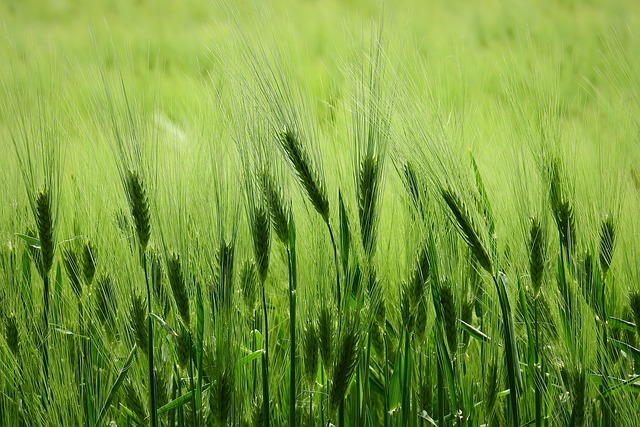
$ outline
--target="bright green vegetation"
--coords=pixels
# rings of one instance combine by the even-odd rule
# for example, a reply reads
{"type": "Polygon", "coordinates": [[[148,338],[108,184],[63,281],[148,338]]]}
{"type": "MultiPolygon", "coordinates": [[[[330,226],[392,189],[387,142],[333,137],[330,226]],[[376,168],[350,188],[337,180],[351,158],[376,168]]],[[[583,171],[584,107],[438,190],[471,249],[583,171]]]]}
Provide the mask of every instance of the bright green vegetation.
{"type": "Polygon", "coordinates": [[[5,426],[396,426],[640,426],[640,243],[640,71],[639,6],[633,1],[390,2],[383,7],[367,1],[277,1],[270,7],[163,1],[3,2],[0,74],[0,364],[0,425],[5,426]]]}

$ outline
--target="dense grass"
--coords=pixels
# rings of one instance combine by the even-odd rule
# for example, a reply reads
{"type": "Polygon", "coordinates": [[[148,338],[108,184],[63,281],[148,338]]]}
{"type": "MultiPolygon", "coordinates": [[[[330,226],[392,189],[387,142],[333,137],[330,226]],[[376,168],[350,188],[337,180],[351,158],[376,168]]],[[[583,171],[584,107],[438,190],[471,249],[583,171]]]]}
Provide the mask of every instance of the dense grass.
{"type": "Polygon", "coordinates": [[[94,2],[90,7],[68,2],[8,2],[0,6],[4,22],[0,44],[0,145],[4,160],[0,174],[0,298],[0,425],[82,425],[223,426],[230,425],[445,426],[596,426],[640,425],[640,290],[636,255],[638,250],[640,73],[637,4],[628,1],[467,3],[450,2],[275,2],[270,6],[162,2],[94,2]]]}

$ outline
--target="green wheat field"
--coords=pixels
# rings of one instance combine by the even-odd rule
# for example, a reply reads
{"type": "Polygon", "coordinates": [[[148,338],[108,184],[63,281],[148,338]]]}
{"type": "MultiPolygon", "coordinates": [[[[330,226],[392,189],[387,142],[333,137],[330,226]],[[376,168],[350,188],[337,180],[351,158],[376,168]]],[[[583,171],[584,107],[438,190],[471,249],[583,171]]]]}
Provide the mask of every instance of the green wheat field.
{"type": "Polygon", "coordinates": [[[0,5],[0,426],[169,427],[196,426],[438,427],[523,426],[640,426],[640,3],[633,0],[393,0],[180,1],[176,0],[7,0],[0,5]]]}

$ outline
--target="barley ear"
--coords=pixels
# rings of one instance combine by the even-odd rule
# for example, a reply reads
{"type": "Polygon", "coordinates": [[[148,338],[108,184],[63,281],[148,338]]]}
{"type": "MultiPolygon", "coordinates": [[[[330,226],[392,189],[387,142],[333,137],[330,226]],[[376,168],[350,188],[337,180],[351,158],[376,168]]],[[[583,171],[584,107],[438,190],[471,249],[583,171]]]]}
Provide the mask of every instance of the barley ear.
{"type": "Polygon", "coordinates": [[[44,273],[47,274],[52,268],[55,248],[55,244],[53,232],[53,224],[51,200],[48,192],[46,188],[45,189],[40,190],[36,198],[37,224],[40,241],[41,253],[42,258],[41,260],[44,273]]]}
{"type": "Polygon", "coordinates": [[[270,225],[269,214],[264,207],[256,206],[253,213],[252,220],[253,223],[251,229],[252,233],[254,254],[257,268],[260,279],[263,284],[266,279],[268,270],[270,255],[270,225]]]}
{"type": "Polygon", "coordinates": [[[145,299],[137,294],[132,297],[132,304],[130,308],[129,320],[130,326],[134,336],[134,338],[139,348],[146,354],[147,354],[149,336],[148,337],[147,322],[147,307],[145,299]]]}
{"type": "Polygon", "coordinates": [[[573,406],[569,423],[569,427],[581,427],[584,425],[585,415],[585,402],[586,375],[584,370],[580,369],[573,374],[573,402],[573,406]]]}
{"type": "Polygon", "coordinates": [[[233,374],[233,369],[223,369],[219,366],[216,380],[212,386],[212,391],[210,394],[210,409],[213,416],[215,426],[220,427],[224,427],[226,426],[231,413],[234,381],[233,374]]]}
{"type": "Polygon", "coordinates": [[[321,215],[325,222],[329,222],[329,203],[324,182],[317,171],[312,165],[310,157],[301,142],[297,133],[288,127],[279,135],[279,142],[282,149],[294,170],[299,181],[315,209],[321,215]]]}
{"type": "Polygon", "coordinates": [[[633,291],[629,297],[629,305],[633,314],[635,324],[638,335],[640,338],[640,291],[633,291]]]}
{"type": "Polygon", "coordinates": [[[87,285],[90,285],[92,282],[95,274],[96,268],[96,252],[95,248],[93,244],[90,240],[87,240],[83,248],[83,256],[82,265],[84,278],[87,285]]]}
{"type": "Polygon", "coordinates": [[[458,347],[456,317],[457,314],[455,302],[451,285],[449,281],[445,280],[442,284],[440,291],[440,303],[441,303],[445,332],[451,357],[455,357],[458,347]]]}
{"type": "MultiPolygon", "coordinates": [[[[493,419],[496,411],[496,406],[498,394],[500,387],[500,380],[498,367],[494,359],[490,361],[488,368],[488,377],[485,383],[485,396],[484,400],[485,406],[485,413],[488,421],[493,419]]],[[[487,425],[493,425],[489,421],[487,425]]]]}
{"type": "Polygon", "coordinates": [[[604,275],[606,275],[611,265],[615,243],[615,224],[613,218],[607,214],[603,219],[601,224],[600,235],[599,256],[600,262],[604,275]]]}
{"type": "Polygon", "coordinates": [[[357,179],[357,196],[361,235],[363,246],[368,256],[372,255],[375,249],[376,229],[377,231],[376,222],[377,218],[376,206],[379,200],[379,191],[381,172],[381,164],[378,159],[373,153],[368,152],[361,161],[359,167],[357,179]]]}
{"type": "Polygon", "coordinates": [[[472,252],[480,264],[488,273],[493,274],[492,264],[487,251],[482,243],[480,236],[463,201],[453,190],[441,188],[441,194],[445,202],[448,206],[452,213],[458,228],[472,252]]]}
{"type": "Polygon", "coordinates": [[[285,201],[282,187],[278,185],[273,177],[268,170],[264,169],[261,172],[261,180],[264,196],[268,206],[273,227],[277,237],[286,246],[288,243],[288,233],[290,212],[291,208],[285,201]]]}
{"type": "Polygon", "coordinates": [[[246,306],[251,309],[254,309],[256,305],[257,295],[258,273],[254,262],[246,259],[241,266],[240,275],[240,281],[243,298],[246,306]]]}
{"type": "Polygon", "coordinates": [[[315,324],[312,320],[307,319],[305,328],[303,334],[302,346],[303,348],[305,375],[311,385],[315,382],[319,364],[319,343],[317,330],[315,324]]]}
{"type": "Polygon", "coordinates": [[[79,300],[82,294],[82,288],[80,276],[79,265],[77,257],[74,251],[70,249],[64,249],[63,254],[63,261],[66,272],[72,289],[74,293],[79,300]]]}
{"type": "Polygon", "coordinates": [[[19,334],[17,322],[15,315],[11,315],[6,318],[5,331],[5,339],[10,350],[16,358],[19,354],[19,334]]]}
{"type": "Polygon", "coordinates": [[[529,245],[530,249],[529,254],[529,270],[534,292],[534,296],[538,297],[541,287],[543,278],[546,253],[546,235],[539,218],[537,217],[532,217],[530,229],[530,238],[529,245]]]}
{"type": "Polygon", "coordinates": [[[137,172],[129,170],[126,181],[126,191],[128,198],[131,214],[133,218],[137,236],[141,250],[145,251],[150,238],[150,207],[143,179],[137,172]]]}
{"type": "Polygon", "coordinates": [[[345,319],[346,321],[342,324],[343,329],[337,349],[335,361],[332,372],[332,385],[329,396],[330,412],[335,413],[344,400],[358,361],[359,341],[359,335],[357,321],[354,319],[345,319]]]}
{"type": "Polygon", "coordinates": [[[172,253],[168,255],[167,264],[167,274],[177,308],[181,319],[187,327],[190,325],[190,313],[189,300],[180,256],[176,253],[172,253]]]}
{"type": "Polygon", "coordinates": [[[133,383],[130,379],[126,379],[124,386],[124,398],[127,408],[137,416],[139,420],[145,420],[147,416],[145,406],[138,392],[133,383]]]}
{"type": "Polygon", "coordinates": [[[325,371],[329,372],[332,365],[334,330],[335,329],[333,316],[329,308],[324,304],[320,309],[318,321],[318,332],[321,357],[325,371]]]}

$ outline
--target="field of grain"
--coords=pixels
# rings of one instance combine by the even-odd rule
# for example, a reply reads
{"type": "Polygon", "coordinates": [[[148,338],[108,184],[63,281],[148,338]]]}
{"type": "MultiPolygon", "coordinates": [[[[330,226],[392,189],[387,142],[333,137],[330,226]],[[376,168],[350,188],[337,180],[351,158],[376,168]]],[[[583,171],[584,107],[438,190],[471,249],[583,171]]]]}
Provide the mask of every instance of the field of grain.
{"type": "Polygon", "coordinates": [[[451,1],[279,0],[271,2],[144,0],[11,0],[0,4],[0,417],[0,426],[333,426],[488,426],[640,426],[640,34],[640,4],[631,0],[451,1]]]}

